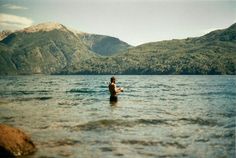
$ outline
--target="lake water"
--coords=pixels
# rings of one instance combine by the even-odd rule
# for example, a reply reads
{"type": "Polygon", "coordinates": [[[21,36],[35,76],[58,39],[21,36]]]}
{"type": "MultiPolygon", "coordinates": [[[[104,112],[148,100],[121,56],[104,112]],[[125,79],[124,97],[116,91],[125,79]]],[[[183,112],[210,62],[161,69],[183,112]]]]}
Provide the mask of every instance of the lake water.
{"type": "Polygon", "coordinates": [[[235,157],[236,110],[236,76],[117,76],[117,85],[123,87],[125,91],[119,95],[117,104],[111,104],[109,101],[108,84],[111,76],[10,76],[6,77],[0,77],[0,122],[20,128],[30,135],[37,146],[38,150],[34,155],[28,156],[28,158],[55,158],[65,157],[72,158],[123,158],[182,157],[190,157],[195,158],[203,157],[218,158],[227,157],[231,158],[235,157]]]}

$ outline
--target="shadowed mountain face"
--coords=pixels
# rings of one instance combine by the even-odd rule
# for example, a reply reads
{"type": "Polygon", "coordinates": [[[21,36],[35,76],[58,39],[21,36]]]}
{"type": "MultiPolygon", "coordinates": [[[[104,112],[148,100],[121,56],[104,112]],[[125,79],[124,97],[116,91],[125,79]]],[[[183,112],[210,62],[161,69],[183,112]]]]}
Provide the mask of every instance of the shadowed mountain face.
{"type": "Polygon", "coordinates": [[[30,27],[23,30],[11,33],[4,38],[0,43],[0,75],[15,74],[102,74],[236,74],[236,23],[225,30],[217,30],[198,38],[190,38],[179,40],[173,40],[149,43],[141,45],[136,47],[132,47],[116,38],[107,36],[82,33],[76,33],[68,29],[63,25],[55,23],[46,23],[30,27]]]}
{"type": "Polygon", "coordinates": [[[122,41],[121,41],[117,38],[112,37],[108,36],[99,35],[91,34],[80,34],[79,36],[85,43],[88,46],[89,50],[90,50],[96,53],[104,56],[108,56],[116,54],[126,50],[131,47],[130,45],[122,41]]]}

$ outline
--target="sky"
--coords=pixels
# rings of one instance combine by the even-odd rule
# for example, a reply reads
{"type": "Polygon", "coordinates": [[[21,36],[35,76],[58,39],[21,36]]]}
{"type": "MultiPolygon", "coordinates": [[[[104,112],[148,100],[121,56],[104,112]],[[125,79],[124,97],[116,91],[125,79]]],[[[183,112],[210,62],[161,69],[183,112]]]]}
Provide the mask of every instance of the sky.
{"type": "Polygon", "coordinates": [[[236,0],[0,0],[0,31],[5,30],[16,30],[40,23],[47,22],[57,22],[74,29],[84,32],[113,36],[118,38],[134,46],[149,42],[162,41],[162,40],[179,39],[190,37],[196,37],[201,36],[213,30],[226,28],[236,22],[236,0]]]}

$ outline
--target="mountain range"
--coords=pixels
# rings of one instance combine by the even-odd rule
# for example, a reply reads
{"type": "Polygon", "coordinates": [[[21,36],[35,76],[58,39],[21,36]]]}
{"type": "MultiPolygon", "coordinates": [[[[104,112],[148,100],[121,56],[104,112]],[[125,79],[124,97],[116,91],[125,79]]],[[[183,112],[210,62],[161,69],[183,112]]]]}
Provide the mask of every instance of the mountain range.
{"type": "Polygon", "coordinates": [[[178,39],[154,42],[143,44],[135,47],[117,38],[109,36],[93,34],[72,30],[61,24],[57,23],[43,23],[13,32],[7,31],[0,32],[0,75],[50,74],[223,74],[236,75],[236,23],[225,29],[213,31],[203,36],[194,38],[178,39]]]}

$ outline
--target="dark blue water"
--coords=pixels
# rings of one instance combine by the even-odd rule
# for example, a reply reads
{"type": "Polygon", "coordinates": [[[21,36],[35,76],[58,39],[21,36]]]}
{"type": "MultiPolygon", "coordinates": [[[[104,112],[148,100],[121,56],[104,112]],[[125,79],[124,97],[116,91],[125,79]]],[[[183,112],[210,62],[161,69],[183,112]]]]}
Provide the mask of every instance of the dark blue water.
{"type": "Polygon", "coordinates": [[[24,129],[30,135],[37,146],[38,150],[34,155],[29,156],[29,158],[44,157],[56,157],[82,158],[99,157],[103,158],[126,157],[134,158],[165,157],[208,157],[212,158],[231,157],[235,157],[236,105],[236,76],[117,76],[117,85],[123,87],[125,91],[119,95],[117,104],[111,104],[109,101],[108,84],[111,76],[18,76],[14,77],[0,77],[0,122],[24,129]]]}

